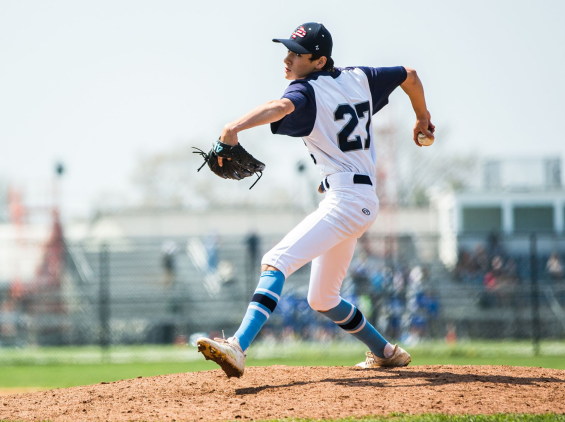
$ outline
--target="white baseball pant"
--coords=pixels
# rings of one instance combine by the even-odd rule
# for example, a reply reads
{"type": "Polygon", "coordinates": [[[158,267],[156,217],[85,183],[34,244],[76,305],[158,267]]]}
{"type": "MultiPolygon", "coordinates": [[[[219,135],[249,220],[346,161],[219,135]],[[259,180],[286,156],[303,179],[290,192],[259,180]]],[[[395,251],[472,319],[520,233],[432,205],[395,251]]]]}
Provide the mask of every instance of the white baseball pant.
{"type": "Polygon", "coordinates": [[[281,271],[286,278],[308,262],[312,261],[312,267],[308,295],[308,301],[313,310],[326,311],[335,307],[340,303],[340,290],[352,258],[357,240],[375,221],[379,208],[379,204],[375,189],[375,179],[371,178],[372,186],[367,184],[354,184],[353,179],[354,173],[336,173],[327,177],[327,191],[317,210],[308,216],[290,232],[272,249],[263,257],[262,264],[270,265],[281,271]]]}

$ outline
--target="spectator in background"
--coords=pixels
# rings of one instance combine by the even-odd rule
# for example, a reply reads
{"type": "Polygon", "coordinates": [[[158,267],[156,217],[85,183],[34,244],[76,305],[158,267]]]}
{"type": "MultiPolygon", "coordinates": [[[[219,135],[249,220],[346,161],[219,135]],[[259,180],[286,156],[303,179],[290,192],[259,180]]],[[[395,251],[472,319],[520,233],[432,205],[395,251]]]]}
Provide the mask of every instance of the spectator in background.
{"type": "Polygon", "coordinates": [[[246,294],[251,295],[254,290],[258,274],[257,269],[259,268],[260,260],[260,237],[255,231],[251,231],[245,238],[246,255],[245,260],[246,288],[246,294]]]}
{"type": "Polygon", "coordinates": [[[355,293],[358,295],[366,295],[372,293],[372,288],[371,279],[373,271],[369,261],[369,257],[361,255],[360,258],[354,260],[350,268],[350,272],[351,276],[355,289],[355,293]]]}
{"type": "Polygon", "coordinates": [[[509,258],[504,268],[504,271],[507,276],[512,279],[514,283],[517,283],[519,280],[516,261],[512,258],[509,258]]]}
{"type": "Polygon", "coordinates": [[[470,281],[471,277],[472,259],[471,254],[467,251],[461,250],[459,254],[459,258],[454,271],[454,275],[458,281],[466,282],[470,281]]]}
{"type": "Polygon", "coordinates": [[[505,252],[500,241],[500,235],[496,232],[490,232],[487,239],[488,249],[489,256],[494,256],[498,255],[502,256],[505,255],[505,252]]]}
{"type": "MultiPolygon", "coordinates": [[[[469,282],[480,284],[484,283],[485,277],[491,269],[491,258],[502,255],[489,255],[482,244],[475,245],[472,255],[466,251],[460,251],[459,258],[454,271],[454,275],[458,281],[469,282]]],[[[497,250],[502,250],[494,240],[490,239],[491,244],[488,249],[497,250]]]]}
{"type": "Polygon", "coordinates": [[[403,272],[397,269],[394,273],[392,282],[393,286],[393,290],[394,294],[404,298],[405,290],[405,280],[403,272]]]}
{"type": "MultiPolygon", "coordinates": [[[[499,292],[498,290],[499,304],[502,306],[516,306],[517,302],[516,291],[518,280],[515,261],[511,258],[504,264],[501,257],[494,257],[499,258],[500,264],[496,264],[500,266],[499,285],[499,292]]],[[[493,268],[495,264],[493,261],[493,268]]]]}
{"type": "Polygon", "coordinates": [[[169,288],[173,286],[175,280],[176,264],[175,259],[178,248],[175,242],[171,240],[163,242],[162,249],[162,264],[164,272],[164,279],[163,283],[165,287],[169,288]]]}
{"type": "Polygon", "coordinates": [[[503,264],[502,258],[499,255],[493,258],[490,271],[485,274],[484,279],[484,286],[485,290],[481,298],[481,306],[484,308],[488,308],[497,305],[499,302],[499,297],[501,285],[501,279],[503,264]]]}
{"type": "Polygon", "coordinates": [[[460,251],[458,261],[454,271],[454,274],[458,281],[467,282],[473,282],[479,284],[483,283],[485,276],[490,269],[489,256],[481,244],[477,244],[474,249],[472,254],[464,250],[460,251]]]}
{"type": "Polygon", "coordinates": [[[399,297],[395,295],[390,300],[388,304],[389,305],[387,334],[393,338],[400,338],[402,333],[401,328],[402,318],[404,311],[404,306],[403,302],[399,297]]]}
{"type": "MultiPolygon", "coordinates": [[[[514,279],[506,273],[503,260],[501,256],[496,256],[492,259],[491,270],[488,274],[493,274],[495,283],[493,286],[493,292],[496,296],[498,306],[504,306],[512,304],[512,299],[514,292],[514,279]]],[[[486,284],[486,276],[485,278],[485,284],[488,291],[488,287],[486,284]]]]}
{"type": "MultiPolygon", "coordinates": [[[[164,279],[163,284],[165,288],[169,290],[168,307],[168,311],[173,315],[178,315],[181,311],[181,305],[178,297],[173,289],[175,287],[176,275],[176,254],[178,250],[177,244],[173,240],[168,240],[163,243],[161,250],[162,252],[162,264],[164,272],[164,279]]],[[[176,330],[175,324],[170,321],[166,321],[160,326],[159,343],[170,344],[175,342],[176,330]]]]}
{"type": "Polygon", "coordinates": [[[490,263],[489,257],[482,245],[476,245],[473,260],[474,269],[480,273],[485,274],[490,268],[490,263]]]}
{"type": "Polygon", "coordinates": [[[446,343],[453,345],[457,342],[457,337],[455,324],[451,323],[446,325],[446,334],[445,339],[446,343]]]}
{"type": "Polygon", "coordinates": [[[245,242],[247,247],[247,255],[248,265],[252,266],[256,266],[259,259],[260,239],[256,232],[250,232],[246,238],[245,242]]]}
{"type": "Polygon", "coordinates": [[[564,268],[559,255],[554,251],[549,258],[546,265],[546,269],[550,279],[555,280],[559,280],[563,279],[564,272],[564,268]]]}
{"type": "Polygon", "coordinates": [[[218,268],[219,258],[218,252],[219,246],[219,237],[217,233],[212,230],[206,237],[204,242],[204,246],[208,257],[208,272],[214,272],[218,268]]]}
{"type": "Polygon", "coordinates": [[[372,282],[373,276],[381,272],[377,269],[380,267],[377,257],[372,250],[372,245],[366,232],[360,239],[359,237],[357,253],[348,269],[355,287],[355,293],[357,296],[368,295],[372,297],[375,290],[372,282]]]}

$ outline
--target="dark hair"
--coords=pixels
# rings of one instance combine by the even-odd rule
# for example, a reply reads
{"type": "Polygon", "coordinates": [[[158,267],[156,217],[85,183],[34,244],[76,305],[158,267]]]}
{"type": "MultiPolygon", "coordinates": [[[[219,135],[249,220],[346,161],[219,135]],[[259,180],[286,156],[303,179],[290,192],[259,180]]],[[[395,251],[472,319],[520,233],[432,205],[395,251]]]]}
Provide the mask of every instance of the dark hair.
{"type": "MultiPolygon", "coordinates": [[[[327,71],[331,72],[335,71],[334,66],[334,60],[330,57],[326,56],[327,60],[326,63],[322,69],[323,71],[327,71]]],[[[311,57],[308,59],[312,62],[321,58],[323,54],[317,53],[312,53],[311,57]]]]}

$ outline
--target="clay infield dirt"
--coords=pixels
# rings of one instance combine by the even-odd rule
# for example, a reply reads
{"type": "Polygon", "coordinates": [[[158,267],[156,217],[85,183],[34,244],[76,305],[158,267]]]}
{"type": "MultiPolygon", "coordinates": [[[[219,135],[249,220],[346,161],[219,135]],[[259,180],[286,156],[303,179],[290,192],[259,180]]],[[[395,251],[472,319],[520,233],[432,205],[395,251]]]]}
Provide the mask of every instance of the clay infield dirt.
{"type": "Polygon", "coordinates": [[[415,366],[399,369],[380,369],[364,370],[351,367],[300,367],[272,366],[246,368],[244,377],[229,379],[219,370],[141,378],[94,385],[6,396],[0,397],[0,420],[101,421],[178,421],[270,419],[290,417],[299,417],[323,419],[367,415],[386,415],[396,411],[409,414],[431,413],[462,414],[522,413],[565,413],[565,370],[500,366],[415,366]]]}

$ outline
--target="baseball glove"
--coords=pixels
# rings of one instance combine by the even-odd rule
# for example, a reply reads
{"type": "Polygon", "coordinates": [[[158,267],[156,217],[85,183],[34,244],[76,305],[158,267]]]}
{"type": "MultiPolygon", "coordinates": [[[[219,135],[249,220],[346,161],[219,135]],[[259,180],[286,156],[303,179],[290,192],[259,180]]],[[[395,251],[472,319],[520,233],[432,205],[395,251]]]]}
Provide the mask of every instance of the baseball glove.
{"type": "Polygon", "coordinates": [[[239,144],[233,146],[225,144],[218,140],[213,145],[211,150],[207,153],[197,148],[193,147],[194,153],[199,154],[206,160],[198,170],[199,171],[207,164],[211,171],[220,177],[226,179],[240,180],[253,175],[257,176],[256,180],[249,189],[251,189],[259,180],[265,167],[265,164],[256,159],[250,154],[239,144]],[[218,157],[223,157],[223,166],[219,166],[218,157]]]}

